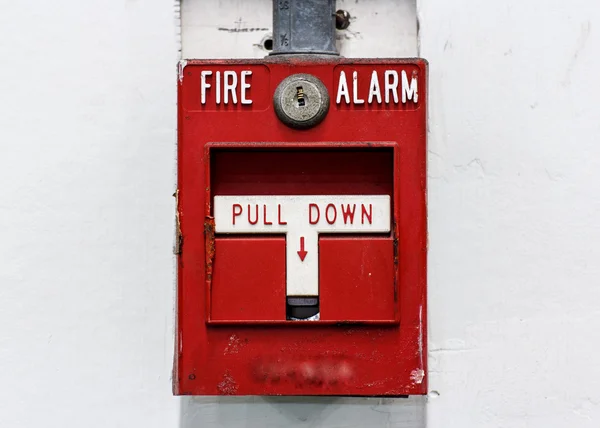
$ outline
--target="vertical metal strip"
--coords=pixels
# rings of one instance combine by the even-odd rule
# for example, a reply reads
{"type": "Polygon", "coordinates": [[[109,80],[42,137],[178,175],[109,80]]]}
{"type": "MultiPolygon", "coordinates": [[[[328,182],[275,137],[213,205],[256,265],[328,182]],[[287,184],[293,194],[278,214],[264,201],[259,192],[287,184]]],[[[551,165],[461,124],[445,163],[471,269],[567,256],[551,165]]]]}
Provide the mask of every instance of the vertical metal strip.
{"type": "Polygon", "coordinates": [[[273,0],[273,50],[271,55],[286,54],[320,54],[339,55],[335,43],[335,0],[273,0]]]}

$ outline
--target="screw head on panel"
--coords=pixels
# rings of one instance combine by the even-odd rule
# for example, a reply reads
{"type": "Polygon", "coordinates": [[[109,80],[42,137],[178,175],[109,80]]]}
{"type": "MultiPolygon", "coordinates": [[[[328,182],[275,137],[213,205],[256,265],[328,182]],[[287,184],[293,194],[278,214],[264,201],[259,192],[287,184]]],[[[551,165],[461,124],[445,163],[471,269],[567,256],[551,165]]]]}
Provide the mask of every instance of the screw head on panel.
{"type": "Polygon", "coordinates": [[[345,10],[337,10],[335,14],[335,17],[336,29],[340,30],[344,30],[348,28],[350,24],[351,17],[349,13],[345,10]]]}

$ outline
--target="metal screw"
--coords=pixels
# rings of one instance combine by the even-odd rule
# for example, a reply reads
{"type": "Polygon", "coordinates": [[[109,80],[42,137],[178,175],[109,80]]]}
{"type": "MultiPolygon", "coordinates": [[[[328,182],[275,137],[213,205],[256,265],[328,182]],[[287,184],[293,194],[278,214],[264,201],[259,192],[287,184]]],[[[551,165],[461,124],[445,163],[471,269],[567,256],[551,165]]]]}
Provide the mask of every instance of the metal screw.
{"type": "Polygon", "coordinates": [[[343,30],[348,28],[350,24],[350,20],[351,16],[350,16],[349,12],[348,12],[344,10],[338,10],[335,14],[336,28],[339,30],[343,30]]]}
{"type": "Polygon", "coordinates": [[[273,101],[275,110],[278,118],[288,126],[299,129],[305,129],[315,126],[323,120],[328,112],[330,99],[326,88],[322,82],[317,78],[311,75],[305,74],[296,74],[288,77],[280,83],[275,92],[273,101]]]}

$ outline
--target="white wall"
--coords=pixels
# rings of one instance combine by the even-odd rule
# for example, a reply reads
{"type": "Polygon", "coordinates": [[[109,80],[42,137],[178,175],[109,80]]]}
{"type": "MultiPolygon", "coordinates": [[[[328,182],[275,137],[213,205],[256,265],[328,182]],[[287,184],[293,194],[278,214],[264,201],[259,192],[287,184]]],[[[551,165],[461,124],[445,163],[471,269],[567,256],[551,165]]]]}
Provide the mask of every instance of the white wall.
{"type": "MultiPolygon", "coordinates": [[[[186,59],[195,58],[264,58],[269,52],[263,48],[263,41],[272,35],[272,0],[181,0],[182,57],[186,59]]],[[[415,0],[336,0],[336,6],[349,12],[351,16],[351,24],[347,30],[337,32],[337,48],[344,57],[417,57],[417,37],[416,4],[415,0]]]]}
{"type": "Polygon", "coordinates": [[[175,152],[175,92],[177,55],[172,3],[161,1],[39,1],[3,2],[0,13],[0,270],[0,426],[10,428],[59,427],[175,427],[178,423],[178,400],[169,393],[172,357],[174,264],[172,260],[175,152]]]}
{"type": "Polygon", "coordinates": [[[595,0],[558,1],[508,0],[493,2],[471,0],[419,0],[421,54],[430,60],[429,207],[430,264],[429,268],[430,388],[441,394],[428,405],[428,425],[438,428],[491,427],[596,428],[600,423],[600,367],[598,363],[600,318],[600,4],[595,0]]]}
{"type": "MultiPolygon", "coordinates": [[[[600,322],[600,160],[600,32],[600,8],[595,0],[418,1],[421,55],[430,60],[429,220],[430,399],[423,399],[173,398],[170,391],[173,326],[174,266],[172,253],[175,174],[175,66],[178,48],[173,3],[160,0],[90,2],[38,1],[5,3],[0,14],[0,342],[0,425],[8,427],[277,427],[281,426],[342,427],[382,426],[410,428],[597,427],[600,416],[600,366],[596,362],[600,322]]],[[[264,56],[258,45],[269,30],[246,33],[219,31],[236,25],[270,29],[270,0],[183,0],[183,52],[186,57],[264,56]]],[[[337,4],[356,16],[348,33],[340,33],[341,50],[347,56],[416,55],[417,45],[414,3],[408,0],[348,0],[337,4]]]]}

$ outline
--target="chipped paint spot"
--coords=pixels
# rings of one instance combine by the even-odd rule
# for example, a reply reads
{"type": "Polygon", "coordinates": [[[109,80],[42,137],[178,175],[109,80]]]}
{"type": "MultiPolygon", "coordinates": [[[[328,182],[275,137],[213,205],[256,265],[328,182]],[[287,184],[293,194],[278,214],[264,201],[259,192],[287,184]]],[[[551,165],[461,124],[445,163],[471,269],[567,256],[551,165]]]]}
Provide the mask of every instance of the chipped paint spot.
{"type": "Polygon", "coordinates": [[[179,82],[182,82],[184,77],[184,70],[188,62],[187,60],[180,60],[178,64],[178,70],[179,82]]]}
{"type": "Polygon", "coordinates": [[[370,388],[375,387],[379,387],[385,384],[383,380],[378,380],[373,382],[365,383],[365,386],[370,388]]]}
{"type": "Polygon", "coordinates": [[[229,339],[228,345],[226,347],[224,351],[224,355],[231,354],[235,354],[239,353],[241,348],[244,346],[247,341],[248,340],[242,341],[236,334],[232,334],[229,339]]]}
{"type": "Polygon", "coordinates": [[[425,374],[424,370],[420,369],[416,369],[411,372],[411,380],[416,384],[420,384],[423,382],[425,374]]]}
{"type": "Polygon", "coordinates": [[[235,395],[238,389],[238,385],[228,371],[226,371],[221,382],[216,386],[219,392],[224,395],[235,395]]]}

